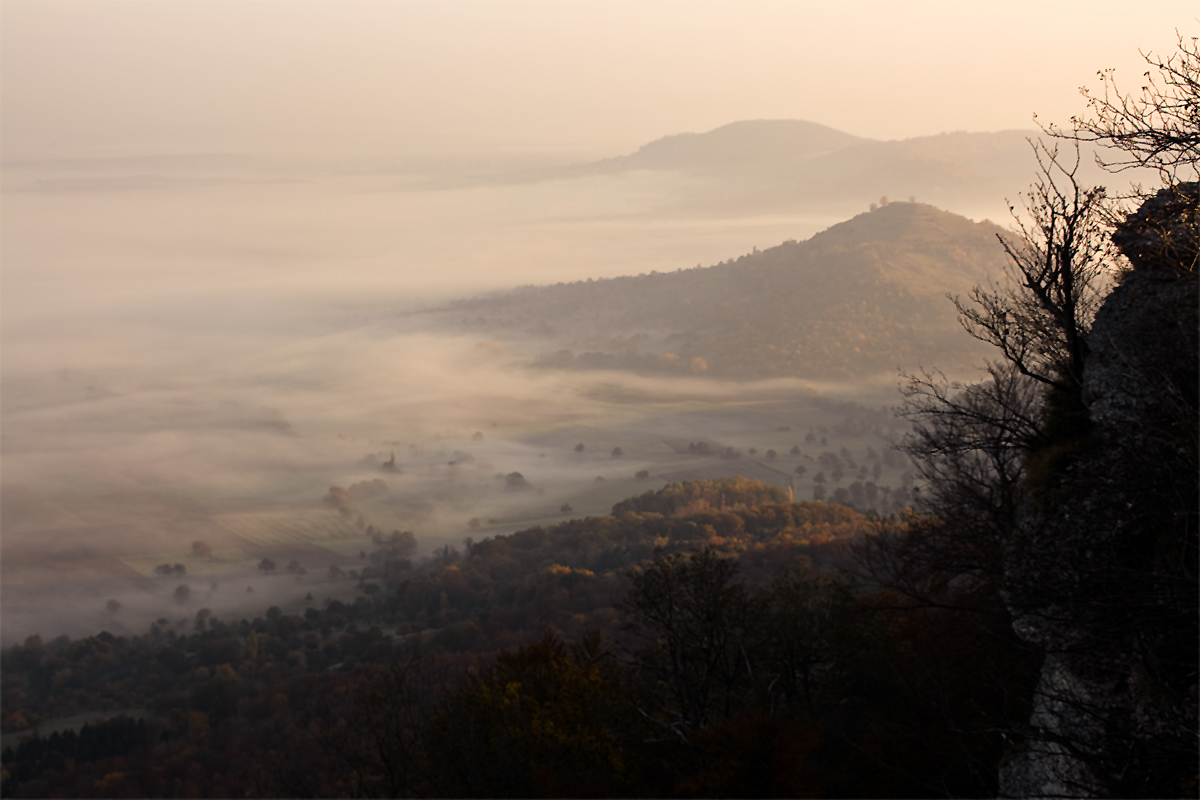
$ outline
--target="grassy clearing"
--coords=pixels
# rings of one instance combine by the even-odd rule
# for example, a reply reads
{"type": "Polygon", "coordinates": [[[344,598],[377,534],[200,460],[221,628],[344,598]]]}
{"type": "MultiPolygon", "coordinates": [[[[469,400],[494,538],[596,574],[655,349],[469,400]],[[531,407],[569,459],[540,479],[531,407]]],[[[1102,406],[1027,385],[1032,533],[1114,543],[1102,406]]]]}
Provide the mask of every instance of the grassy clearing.
{"type": "Polygon", "coordinates": [[[247,513],[214,515],[212,520],[256,547],[267,549],[285,549],[299,545],[352,544],[369,541],[364,533],[356,527],[353,520],[333,510],[303,510],[295,511],[247,513]]]}

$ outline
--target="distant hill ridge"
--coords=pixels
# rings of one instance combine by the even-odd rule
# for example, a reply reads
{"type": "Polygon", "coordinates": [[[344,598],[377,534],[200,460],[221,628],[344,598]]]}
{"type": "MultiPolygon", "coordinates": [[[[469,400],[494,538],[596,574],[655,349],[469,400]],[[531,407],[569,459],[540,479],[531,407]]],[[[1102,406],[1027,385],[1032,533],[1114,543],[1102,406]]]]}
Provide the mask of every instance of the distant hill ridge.
{"type": "Polygon", "coordinates": [[[988,221],[978,223],[922,203],[896,202],[847,220],[802,242],[791,241],[709,267],[540,287],[524,287],[502,294],[455,303],[446,311],[456,326],[496,336],[533,336],[554,349],[539,361],[546,367],[702,374],[721,378],[752,379],[785,376],[820,378],[860,378],[933,364],[953,370],[977,363],[983,350],[961,331],[947,293],[961,293],[1003,269],[1005,256],[995,236],[1004,229],[988,221]]]}
{"type": "MultiPolygon", "coordinates": [[[[749,120],[734,122],[703,133],[684,133],[658,138],[632,153],[559,170],[558,177],[621,173],[639,170],[683,173],[689,177],[688,190],[678,198],[676,212],[712,215],[747,215],[801,209],[848,214],[883,196],[899,199],[913,198],[945,208],[1002,208],[1005,197],[1016,201],[1035,173],[1028,140],[1040,134],[1034,129],[979,133],[955,132],[890,141],[868,139],[805,120],[749,120]]],[[[1085,183],[1112,181],[1095,166],[1089,153],[1085,153],[1080,174],[1085,183]]]]}
{"type": "Polygon", "coordinates": [[[783,161],[826,154],[858,144],[870,141],[817,123],[798,120],[755,120],[734,122],[705,133],[684,133],[664,137],[646,144],[633,154],[602,162],[626,169],[659,169],[707,167],[719,164],[783,161]]]}

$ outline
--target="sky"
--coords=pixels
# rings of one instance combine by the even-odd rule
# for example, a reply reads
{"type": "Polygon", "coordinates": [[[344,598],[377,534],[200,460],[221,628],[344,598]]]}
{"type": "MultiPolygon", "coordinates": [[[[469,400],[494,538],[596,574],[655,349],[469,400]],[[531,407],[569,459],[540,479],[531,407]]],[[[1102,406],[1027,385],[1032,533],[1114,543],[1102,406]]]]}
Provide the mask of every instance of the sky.
{"type": "Polygon", "coordinates": [[[1111,67],[1132,86],[1143,70],[1138,50],[1170,53],[1177,29],[1194,36],[1198,26],[1194,1],[1159,0],[1136,7],[1127,2],[1050,0],[999,3],[868,0],[829,2],[746,0],[557,0],[553,2],[290,0],[91,0],[80,2],[5,0],[0,3],[2,138],[4,159],[202,152],[389,155],[469,150],[524,150],[619,154],[666,134],[704,131],[740,119],[804,118],[865,137],[891,140],[957,130],[986,131],[1032,127],[1032,115],[1061,124],[1084,109],[1077,87],[1098,85],[1096,71],[1111,67]]]}

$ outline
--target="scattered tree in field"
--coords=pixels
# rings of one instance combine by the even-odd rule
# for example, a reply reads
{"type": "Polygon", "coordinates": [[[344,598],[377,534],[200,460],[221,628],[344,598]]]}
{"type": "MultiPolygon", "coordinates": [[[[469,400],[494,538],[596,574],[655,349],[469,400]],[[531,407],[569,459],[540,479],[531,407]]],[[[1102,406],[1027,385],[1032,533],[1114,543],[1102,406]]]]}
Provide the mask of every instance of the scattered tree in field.
{"type": "Polygon", "coordinates": [[[648,479],[650,474],[648,470],[643,469],[636,472],[634,477],[638,480],[644,480],[648,479]]]}
{"type": "Polygon", "coordinates": [[[581,453],[585,451],[585,447],[584,443],[580,442],[574,448],[575,453],[581,453]]]}
{"type": "Polygon", "coordinates": [[[192,543],[192,556],[198,558],[210,558],[213,552],[212,547],[206,542],[197,540],[192,543]]]}
{"type": "Polygon", "coordinates": [[[176,588],[173,594],[175,601],[180,604],[185,604],[190,597],[191,591],[190,586],[186,584],[182,584],[176,588]]]}
{"type": "Polygon", "coordinates": [[[206,627],[212,615],[211,609],[207,608],[201,608],[196,613],[194,620],[194,629],[198,632],[203,631],[206,627]]]}
{"type": "Polygon", "coordinates": [[[264,574],[269,574],[275,572],[277,568],[276,562],[272,559],[265,557],[257,564],[257,569],[264,574]]]}
{"type": "MultiPolygon", "coordinates": [[[[349,516],[353,514],[351,503],[372,499],[387,493],[389,489],[387,484],[381,479],[376,478],[368,481],[363,481],[353,484],[349,487],[331,486],[323,499],[325,503],[336,509],[345,516],[349,516]]],[[[360,526],[365,527],[365,521],[361,521],[361,515],[359,515],[360,526]]]]}
{"type": "Polygon", "coordinates": [[[624,455],[622,448],[618,447],[613,448],[610,455],[614,458],[618,458],[624,455]]]}

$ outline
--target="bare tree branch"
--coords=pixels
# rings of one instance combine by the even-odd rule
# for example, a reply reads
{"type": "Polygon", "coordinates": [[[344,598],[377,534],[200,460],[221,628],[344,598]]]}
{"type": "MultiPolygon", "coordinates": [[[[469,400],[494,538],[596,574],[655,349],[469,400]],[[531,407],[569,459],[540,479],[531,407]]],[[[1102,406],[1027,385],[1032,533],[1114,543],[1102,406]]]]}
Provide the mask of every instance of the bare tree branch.
{"type": "Polygon", "coordinates": [[[1098,95],[1085,88],[1080,90],[1087,102],[1090,115],[1072,117],[1072,130],[1068,132],[1051,125],[1043,129],[1051,135],[1086,142],[1097,142],[1124,154],[1110,159],[1097,155],[1098,164],[1113,172],[1138,167],[1158,169],[1166,184],[1195,179],[1200,156],[1200,46],[1196,37],[1187,38],[1177,33],[1179,50],[1166,58],[1149,53],[1141,53],[1148,67],[1139,94],[1133,95],[1120,91],[1113,69],[1103,70],[1097,73],[1104,86],[1098,95]]]}

